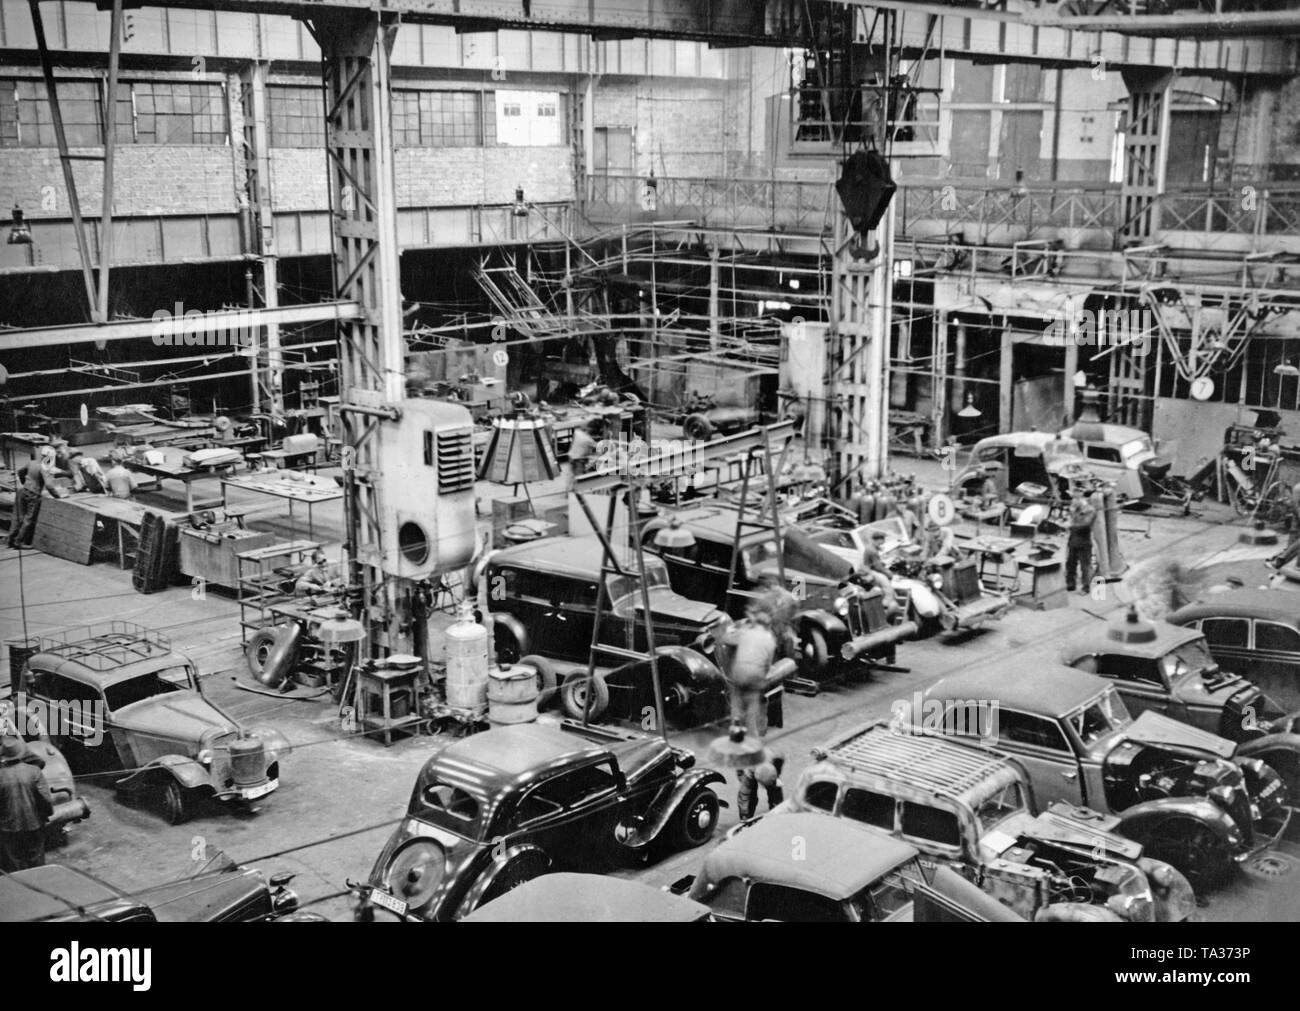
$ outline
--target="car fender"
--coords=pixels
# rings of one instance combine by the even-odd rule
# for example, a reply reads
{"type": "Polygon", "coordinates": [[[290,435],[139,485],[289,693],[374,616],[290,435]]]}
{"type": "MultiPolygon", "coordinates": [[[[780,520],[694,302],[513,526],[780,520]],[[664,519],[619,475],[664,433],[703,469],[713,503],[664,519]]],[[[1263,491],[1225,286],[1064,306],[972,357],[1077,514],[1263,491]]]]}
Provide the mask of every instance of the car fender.
{"type": "Polygon", "coordinates": [[[720,669],[710,660],[698,651],[687,646],[674,645],[658,646],[655,651],[656,658],[661,661],[666,660],[685,670],[693,687],[722,690],[725,686],[725,679],[720,669]]]}
{"type": "Polygon", "coordinates": [[[531,853],[539,856],[549,869],[552,862],[549,856],[540,847],[527,843],[519,843],[506,849],[498,855],[494,855],[487,867],[479,873],[457,908],[455,919],[459,919],[475,909],[498,875],[507,868],[511,861],[525,854],[531,853]]]}
{"type": "Polygon", "coordinates": [[[906,589],[910,597],[912,609],[921,617],[936,617],[944,610],[944,606],[932,588],[920,580],[908,578],[897,580],[897,585],[901,588],[906,589]]]}
{"type": "Polygon", "coordinates": [[[1285,778],[1289,775],[1294,775],[1300,765],[1300,734],[1292,733],[1276,733],[1257,738],[1239,745],[1237,752],[1238,758],[1258,758],[1270,765],[1285,778]],[[1270,755],[1276,756],[1280,760],[1276,763],[1270,760],[1270,755]],[[1289,765],[1290,769],[1278,768],[1289,765]]]}
{"type": "Polygon", "coordinates": [[[808,609],[798,613],[797,618],[800,631],[802,637],[809,626],[814,627],[824,633],[829,645],[833,647],[834,643],[847,638],[848,634],[848,629],[845,623],[837,616],[823,609],[808,609]]]}
{"type": "Polygon", "coordinates": [[[196,789],[211,786],[208,769],[196,760],[180,755],[164,755],[150,762],[117,782],[117,787],[127,789],[140,788],[163,772],[169,775],[187,789],[196,789]]]}
{"type": "Polygon", "coordinates": [[[279,730],[269,726],[262,725],[249,728],[248,732],[263,743],[267,766],[279,761],[286,754],[291,750],[291,746],[286,736],[279,730]]]}
{"type": "Polygon", "coordinates": [[[508,630],[519,645],[520,657],[526,656],[533,652],[528,634],[523,625],[518,619],[508,612],[491,612],[485,616],[492,625],[489,629],[489,634],[495,636],[495,625],[500,624],[508,630]]]}
{"type": "Polygon", "coordinates": [[[1167,821],[1178,818],[1190,818],[1204,825],[1233,850],[1239,849],[1243,842],[1241,833],[1230,815],[1206,797],[1167,797],[1143,802],[1118,813],[1120,820],[1118,832],[1128,838],[1147,845],[1152,833],[1167,821]]]}
{"type": "MultiPolygon", "coordinates": [[[[691,769],[684,772],[670,790],[658,799],[647,813],[634,836],[626,844],[633,849],[640,849],[654,842],[660,835],[688,795],[698,787],[715,783],[726,783],[725,777],[713,769],[691,769]]],[[[719,798],[719,803],[725,805],[725,801],[719,798]]]]}

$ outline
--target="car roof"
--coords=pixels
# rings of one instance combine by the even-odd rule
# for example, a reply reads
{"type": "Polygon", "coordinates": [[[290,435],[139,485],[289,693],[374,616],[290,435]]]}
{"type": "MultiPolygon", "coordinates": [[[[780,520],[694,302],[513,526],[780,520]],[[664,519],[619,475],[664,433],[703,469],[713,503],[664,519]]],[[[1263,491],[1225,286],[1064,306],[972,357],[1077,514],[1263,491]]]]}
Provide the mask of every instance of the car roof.
{"type": "Polygon", "coordinates": [[[1280,620],[1295,626],[1300,618],[1300,595],[1288,590],[1243,589],[1216,593],[1184,607],[1169,615],[1169,621],[1176,624],[1205,617],[1258,617],[1280,620]]]}
{"type": "Polygon", "coordinates": [[[497,727],[456,741],[439,751],[426,765],[426,772],[433,772],[441,779],[452,784],[477,787],[481,792],[490,794],[505,782],[521,781],[552,768],[560,768],[586,758],[607,754],[608,750],[578,735],[548,724],[533,723],[497,727]]]}
{"type": "Polygon", "coordinates": [[[849,899],[897,867],[916,856],[918,851],[908,844],[856,823],[818,813],[782,813],[765,816],[724,841],[705,857],[703,871],[711,883],[737,876],[799,888],[838,900],[849,899]],[[806,860],[792,860],[792,846],[800,839],[806,860]]]}
{"type": "MultiPolygon", "coordinates": [[[[734,541],[737,524],[737,510],[724,502],[687,509],[674,511],[670,517],[666,517],[658,524],[670,523],[673,518],[697,534],[703,534],[712,540],[729,543],[734,541]]],[[[765,533],[748,528],[742,535],[742,544],[746,545],[759,541],[770,542],[772,538],[770,533],[765,533]]]]}
{"type": "MultiPolygon", "coordinates": [[[[493,563],[500,565],[511,565],[530,568],[559,575],[595,578],[599,575],[604,561],[603,548],[599,539],[593,535],[571,537],[567,536],[541,538],[498,550],[492,556],[493,563]]],[[[626,544],[614,544],[615,555],[621,565],[626,568],[635,566],[635,553],[626,544]]],[[[649,560],[653,565],[659,561],[652,555],[649,560]]]]}
{"type": "Polygon", "coordinates": [[[89,668],[79,660],[66,658],[54,653],[47,652],[33,655],[28,662],[53,673],[69,676],[81,681],[98,686],[102,689],[147,673],[175,667],[181,664],[192,664],[191,660],[183,654],[170,651],[157,656],[140,660],[102,671],[89,668]]]}
{"type": "Polygon", "coordinates": [[[5,920],[27,922],[76,916],[84,909],[106,903],[123,901],[124,896],[110,885],[84,872],[59,864],[49,864],[0,876],[0,906],[5,920]]]}
{"type": "Polygon", "coordinates": [[[1109,688],[1111,683],[1097,676],[1043,660],[1028,660],[1008,668],[977,670],[946,676],[927,690],[926,697],[944,700],[978,700],[1042,715],[1065,716],[1090,702],[1109,688]]]}
{"type": "Polygon", "coordinates": [[[1177,646],[1201,637],[1201,632],[1158,620],[1150,623],[1156,634],[1151,641],[1123,642],[1110,638],[1110,622],[1103,626],[1091,626],[1085,634],[1070,639],[1062,651],[1062,656],[1067,664],[1083,655],[1095,653],[1108,653],[1152,659],[1161,657],[1177,646]]]}
{"type": "Polygon", "coordinates": [[[1075,439],[1083,442],[1104,443],[1118,446],[1126,444],[1137,439],[1150,439],[1149,434],[1141,429],[1116,424],[1100,422],[1075,422],[1077,423],[1061,432],[1062,436],[1075,439]]]}
{"type": "Polygon", "coordinates": [[[1022,779],[1019,769],[1010,761],[990,752],[958,744],[936,735],[897,732],[884,722],[876,722],[849,732],[823,749],[827,754],[826,761],[838,767],[923,789],[935,795],[955,797],[970,805],[982,801],[992,793],[1022,779]]]}
{"type": "Polygon", "coordinates": [[[998,434],[979,440],[972,448],[972,454],[984,448],[1003,448],[1027,445],[1042,447],[1059,440],[1060,436],[1052,432],[1036,431],[1024,431],[998,434]]]}
{"type": "Polygon", "coordinates": [[[560,872],[544,875],[526,882],[469,914],[460,922],[696,922],[707,918],[709,911],[707,907],[691,899],[637,881],[596,874],[560,872]]]}

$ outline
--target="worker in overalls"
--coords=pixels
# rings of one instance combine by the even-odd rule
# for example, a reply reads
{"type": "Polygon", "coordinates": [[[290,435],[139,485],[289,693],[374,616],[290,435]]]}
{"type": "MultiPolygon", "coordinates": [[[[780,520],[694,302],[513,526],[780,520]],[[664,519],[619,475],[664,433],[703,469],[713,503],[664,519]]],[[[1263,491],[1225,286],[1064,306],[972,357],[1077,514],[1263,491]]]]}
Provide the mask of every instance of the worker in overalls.
{"type": "Polygon", "coordinates": [[[8,541],[9,548],[26,548],[31,547],[43,495],[52,494],[53,481],[60,473],[56,466],[56,450],[52,445],[40,446],[39,452],[21,472],[22,482],[17,491],[8,541]]]}
{"type": "MultiPolygon", "coordinates": [[[[746,618],[736,624],[723,638],[723,666],[730,693],[732,723],[744,728],[746,736],[761,743],[767,731],[767,713],[765,695],[772,679],[772,667],[777,661],[788,623],[797,606],[792,595],[784,589],[769,589],[753,600],[747,609],[746,618]]],[[[742,821],[753,817],[757,807],[758,785],[764,786],[770,809],[783,801],[783,788],[779,777],[784,761],[782,756],[768,753],[758,767],[739,770],[738,814],[742,821]]]]}

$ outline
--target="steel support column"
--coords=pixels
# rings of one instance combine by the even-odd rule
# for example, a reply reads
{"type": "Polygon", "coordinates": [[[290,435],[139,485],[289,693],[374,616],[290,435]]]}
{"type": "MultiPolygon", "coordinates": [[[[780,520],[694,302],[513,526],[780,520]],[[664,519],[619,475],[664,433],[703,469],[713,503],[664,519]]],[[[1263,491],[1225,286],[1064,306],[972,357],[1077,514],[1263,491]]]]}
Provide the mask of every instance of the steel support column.
{"type": "Polygon", "coordinates": [[[1126,70],[1123,75],[1129,94],[1129,105],[1125,125],[1125,144],[1121,201],[1121,241],[1149,239],[1160,227],[1159,199],[1164,190],[1168,143],[1173,73],[1168,71],[1148,71],[1126,70]]]}
{"type": "Polygon", "coordinates": [[[396,406],[404,394],[402,323],[390,97],[390,56],[397,25],[392,15],[364,12],[355,14],[322,14],[311,21],[322,54],[336,290],[362,307],[362,317],[340,327],[339,358],[348,539],[346,549],[352,585],[362,590],[361,619],[367,627],[372,656],[404,649],[395,582],[384,576],[382,507],[385,475],[382,440],[374,436],[372,418],[354,409],[382,410],[396,406]]]}
{"type": "MultiPolygon", "coordinates": [[[[245,205],[244,251],[258,259],[262,269],[263,305],[267,308],[278,307],[278,277],[273,225],[269,141],[269,116],[266,83],[269,64],[253,61],[240,72],[240,98],[243,119],[242,148],[244,171],[244,188],[239,197],[241,205],[245,205]]],[[[250,367],[254,374],[258,393],[253,405],[254,409],[266,406],[276,415],[283,411],[283,365],[278,324],[271,323],[266,326],[264,345],[265,357],[259,352],[250,359],[250,367]],[[261,371],[265,360],[266,372],[261,371]]]]}

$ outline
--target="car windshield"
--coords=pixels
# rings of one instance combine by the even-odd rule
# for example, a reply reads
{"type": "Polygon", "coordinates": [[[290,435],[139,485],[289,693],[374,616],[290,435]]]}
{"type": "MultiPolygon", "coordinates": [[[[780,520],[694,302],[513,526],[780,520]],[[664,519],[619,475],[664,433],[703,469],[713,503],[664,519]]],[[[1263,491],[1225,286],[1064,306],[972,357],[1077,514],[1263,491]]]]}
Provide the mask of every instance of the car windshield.
{"type": "Polygon", "coordinates": [[[423,820],[467,838],[476,839],[481,835],[482,815],[487,805],[482,798],[461,787],[436,779],[430,779],[417,786],[411,813],[423,820]]]}
{"type": "MultiPolygon", "coordinates": [[[[635,594],[639,594],[639,581],[633,576],[610,576],[607,580],[607,586],[612,604],[616,605],[635,594]]],[[[646,557],[644,561],[644,573],[647,589],[652,590],[659,588],[671,589],[667,566],[660,561],[646,557]]],[[[627,606],[635,606],[635,601],[629,601],[627,606]]]]}
{"type": "Polygon", "coordinates": [[[899,871],[893,871],[866,890],[870,897],[870,906],[865,905],[866,893],[853,898],[852,902],[863,920],[891,920],[907,910],[912,900],[910,884],[899,871]]]}
{"type": "Polygon", "coordinates": [[[1167,677],[1172,681],[1180,678],[1189,673],[1200,674],[1215,664],[1206,642],[1202,637],[1188,642],[1172,650],[1161,658],[1161,664],[1167,677]]]}
{"type": "Polygon", "coordinates": [[[1094,702],[1070,717],[1070,721],[1082,743],[1086,746],[1090,745],[1114,731],[1124,728],[1132,722],[1132,718],[1118,693],[1112,687],[1094,702]]]}
{"type": "Polygon", "coordinates": [[[1025,803],[1019,783],[1013,783],[1005,787],[987,799],[977,807],[975,814],[981,828],[981,834],[987,833],[1010,816],[1025,810],[1025,803]]]}
{"type": "Polygon", "coordinates": [[[140,701],[160,695],[184,690],[192,686],[191,671],[185,665],[143,674],[117,683],[104,689],[104,697],[109,710],[114,712],[140,701]]]}
{"type": "Polygon", "coordinates": [[[1152,443],[1148,437],[1143,437],[1126,442],[1121,448],[1121,453],[1125,462],[1130,462],[1140,457],[1154,454],[1152,443]]]}

